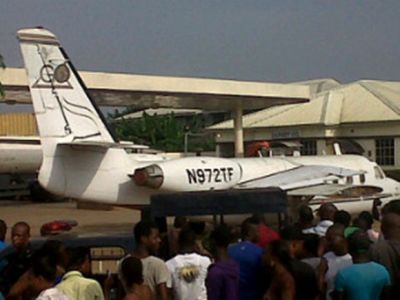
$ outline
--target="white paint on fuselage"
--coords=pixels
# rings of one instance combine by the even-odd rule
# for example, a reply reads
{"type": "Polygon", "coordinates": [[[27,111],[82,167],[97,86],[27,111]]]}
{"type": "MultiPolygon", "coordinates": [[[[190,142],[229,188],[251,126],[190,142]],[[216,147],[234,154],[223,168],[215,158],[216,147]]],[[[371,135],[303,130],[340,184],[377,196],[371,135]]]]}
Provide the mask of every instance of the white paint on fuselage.
{"type": "Polygon", "coordinates": [[[42,151],[40,145],[30,144],[24,144],[8,143],[0,141],[0,174],[32,173],[34,173],[38,171],[40,167],[42,159],[42,151]]]}

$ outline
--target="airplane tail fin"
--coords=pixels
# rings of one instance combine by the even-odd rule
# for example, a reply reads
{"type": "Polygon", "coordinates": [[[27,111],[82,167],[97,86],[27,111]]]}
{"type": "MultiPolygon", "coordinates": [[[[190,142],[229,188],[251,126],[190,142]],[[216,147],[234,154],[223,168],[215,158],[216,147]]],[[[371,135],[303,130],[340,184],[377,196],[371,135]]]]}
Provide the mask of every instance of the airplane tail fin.
{"type": "Polygon", "coordinates": [[[57,144],[61,142],[116,142],[113,136],[109,131],[103,116],[94,103],[87,92],[85,85],[54,34],[44,28],[19,29],[17,36],[19,40],[27,74],[28,80],[42,144],[57,144]]]}

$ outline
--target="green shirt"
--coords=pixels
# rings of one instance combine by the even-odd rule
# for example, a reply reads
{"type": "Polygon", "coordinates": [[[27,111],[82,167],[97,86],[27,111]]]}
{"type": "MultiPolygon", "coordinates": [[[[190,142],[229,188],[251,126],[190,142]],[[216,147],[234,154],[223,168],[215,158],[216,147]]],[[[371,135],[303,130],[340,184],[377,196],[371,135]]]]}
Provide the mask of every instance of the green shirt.
{"type": "Polygon", "coordinates": [[[85,278],[79,271],[71,271],[66,273],[63,277],[61,282],[57,285],[57,289],[61,291],[65,294],[71,299],[88,300],[104,300],[103,293],[100,284],[96,281],[92,279],[85,278]]]}

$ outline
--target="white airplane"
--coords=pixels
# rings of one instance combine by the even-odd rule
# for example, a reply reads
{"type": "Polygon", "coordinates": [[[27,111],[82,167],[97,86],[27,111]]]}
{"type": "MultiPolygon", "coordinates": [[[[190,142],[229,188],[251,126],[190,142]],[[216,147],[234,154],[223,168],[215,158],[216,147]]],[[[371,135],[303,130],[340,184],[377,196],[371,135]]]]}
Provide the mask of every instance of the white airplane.
{"type": "Polygon", "coordinates": [[[34,173],[39,170],[42,158],[42,152],[39,138],[34,136],[30,137],[4,136],[0,138],[0,174],[17,174],[34,173]]]}
{"type": "Polygon", "coordinates": [[[158,193],[258,188],[277,186],[297,196],[309,197],[319,195],[324,200],[332,198],[339,203],[339,207],[351,211],[371,208],[371,201],[364,201],[378,196],[387,200],[400,195],[400,183],[386,177],[379,166],[363,157],[354,155],[278,158],[238,158],[192,157],[170,160],[165,160],[157,155],[134,154],[129,156],[111,134],[103,117],[86,91],[85,86],[55,35],[44,28],[21,29],[17,35],[20,43],[39,129],[43,153],[43,160],[39,174],[39,181],[43,187],[55,194],[71,198],[108,203],[116,205],[128,205],[139,209],[149,204],[151,195],[158,193]]]}

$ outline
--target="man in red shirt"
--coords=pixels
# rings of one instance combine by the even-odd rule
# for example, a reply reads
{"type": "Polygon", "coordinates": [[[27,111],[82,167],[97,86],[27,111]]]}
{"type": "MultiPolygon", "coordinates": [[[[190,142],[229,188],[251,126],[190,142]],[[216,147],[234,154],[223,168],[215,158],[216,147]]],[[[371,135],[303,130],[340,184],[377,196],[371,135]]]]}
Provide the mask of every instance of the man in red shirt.
{"type": "Polygon", "coordinates": [[[258,228],[259,238],[257,244],[259,247],[264,248],[270,243],[275,240],[279,240],[280,239],[280,235],[274,230],[267,226],[265,218],[266,217],[262,214],[255,214],[250,218],[252,219],[258,224],[258,228]]]}

